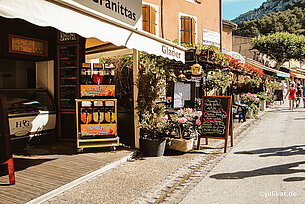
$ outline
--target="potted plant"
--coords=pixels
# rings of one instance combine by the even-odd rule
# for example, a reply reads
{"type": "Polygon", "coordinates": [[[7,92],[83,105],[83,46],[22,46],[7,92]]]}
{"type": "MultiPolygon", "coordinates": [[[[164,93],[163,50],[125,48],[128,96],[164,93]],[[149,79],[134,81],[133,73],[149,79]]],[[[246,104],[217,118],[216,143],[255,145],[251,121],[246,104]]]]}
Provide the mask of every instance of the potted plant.
{"type": "Polygon", "coordinates": [[[247,117],[248,118],[252,118],[256,115],[258,114],[259,99],[256,94],[247,93],[243,93],[242,95],[241,93],[240,99],[241,103],[246,104],[248,106],[247,117]]]}
{"type": "Polygon", "coordinates": [[[153,110],[150,111],[146,110],[141,114],[141,120],[139,126],[140,127],[142,132],[140,142],[141,150],[144,154],[146,156],[162,156],[164,153],[166,142],[166,136],[165,132],[167,125],[167,117],[164,112],[163,109],[162,104],[156,104],[153,109],[153,110]]]}
{"type": "Polygon", "coordinates": [[[138,80],[137,84],[139,89],[138,104],[137,108],[139,117],[139,126],[141,131],[140,144],[140,148],[145,156],[162,156],[164,152],[166,141],[166,137],[165,130],[167,126],[167,117],[165,113],[165,103],[162,102],[166,100],[166,89],[167,81],[173,80],[174,74],[168,67],[170,63],[170,60],[145,53],[141,53],[139,57],[139,69],[138,80]]]}
{"type": "Polygon", "coordinates": [[[202,112],[200,111],[196,111],[190,108],[185,108],[187,109],[181,109],[179,110],[169,118],[168,129],[172,136],[168,139],[168,143],[167,148],[183,152],[187,152],[193,149],[194,139],[196,136],[196,132],[197,126],[201,124],[200,118],[202,114],[202,112]]]}

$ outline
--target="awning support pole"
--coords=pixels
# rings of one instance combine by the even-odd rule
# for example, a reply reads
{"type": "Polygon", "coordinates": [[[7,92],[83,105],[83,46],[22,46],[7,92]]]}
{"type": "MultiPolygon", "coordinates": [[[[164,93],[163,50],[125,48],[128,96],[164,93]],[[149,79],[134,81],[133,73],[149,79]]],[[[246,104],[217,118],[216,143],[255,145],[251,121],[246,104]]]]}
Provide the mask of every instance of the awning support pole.
{"type": "Polygon", "coordinates": [[[138,84],[137,86],[138,80],[138,69],[139,65],[138,54],[138,50],[134,49],[133,50],[133,90],[134,98],[133,96],[134,102],[134,130],[135,144],[135,148],[140,148],[140,143],[139,126],[139,119],[137,107],[138,93],[138,84]]]}

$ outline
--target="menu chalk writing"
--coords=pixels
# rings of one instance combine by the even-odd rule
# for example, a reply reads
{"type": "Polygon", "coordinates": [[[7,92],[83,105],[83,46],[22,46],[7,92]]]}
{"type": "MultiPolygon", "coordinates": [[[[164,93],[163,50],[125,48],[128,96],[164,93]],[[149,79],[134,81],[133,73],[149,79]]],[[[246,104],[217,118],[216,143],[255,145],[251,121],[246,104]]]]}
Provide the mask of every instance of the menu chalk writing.
{"type": "Polygon", "coordinates": [[[77,99],[77,79],[78,75],[77,71],[78,63],[78,46],[76,45],[60,45],[59,48],[59,63],[58,61],[59,67],[59,88],[60,104],[60,108],[63,109],[74,109],[75,107],[75,103],[74,101],[76,97],[77,99]]]}
{"type": "Polygon", "coordinates": [[[231,108],[230,109],[231,103],[230,102],[231,98],[223,96],[224,97],[218,96],[207,96],[203,98],[202,109],[202,123],[201,127],[202,133],[203,136],[216,137],[222,137],[224,138],[228,132],[229,119],[231,108]]]}

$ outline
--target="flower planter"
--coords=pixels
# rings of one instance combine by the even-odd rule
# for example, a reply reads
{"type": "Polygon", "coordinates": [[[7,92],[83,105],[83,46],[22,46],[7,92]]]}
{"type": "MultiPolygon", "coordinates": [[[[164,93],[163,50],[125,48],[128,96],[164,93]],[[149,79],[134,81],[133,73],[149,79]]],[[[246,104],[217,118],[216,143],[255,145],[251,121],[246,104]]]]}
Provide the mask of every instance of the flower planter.
{"type": "Polygon", "coordinates": [[[141,139],[140,142],[140,149],[143,153],[145,156],[152,157],[156,157],[163,156],[164,154],[166,143],[166,139],[141,139]]]}
{"type": "Polygon", "coordinates": [[[180,139],[170,138],[169,140],[168,138],[167,148],[169,149],[178,151],[183,152],[187,152],[193,150],[194,143],[194,139],[193,138],[189,139],[180,139]]]}

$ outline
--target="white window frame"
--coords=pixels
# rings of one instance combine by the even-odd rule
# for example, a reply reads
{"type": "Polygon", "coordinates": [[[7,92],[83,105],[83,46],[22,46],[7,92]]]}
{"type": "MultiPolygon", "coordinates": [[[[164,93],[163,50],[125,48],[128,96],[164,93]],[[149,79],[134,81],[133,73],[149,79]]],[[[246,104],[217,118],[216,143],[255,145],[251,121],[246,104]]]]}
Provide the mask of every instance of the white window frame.
{"type": "Polygon", "coordinates": [[[179,35],[179,42],[181,45],[181,16],[185,16],[194,18],[195,20],[195,44],[199,43],[198,42],[198,37],[197,22],[198,20],[196,16],[194,16],[187,14],[179,12],[178,14],[179,16],[178,21],[179,31],[178,29],[179,35]]]}
{"type": "MultiPolygon", "coordinates": [[[[142,4],[143,6],[143,4],[148,5],[152,7],[156,10],[156,22],[155,20],[156,26],[156,36],[159,36],[159,6],[154,4],[148,3],[143,1],[142,4]]],[[[143,21],[143,17],[141,15],[141,21],[143,21]]],[[[143,31],[142,27],[141,28],[143,31]]]]}

